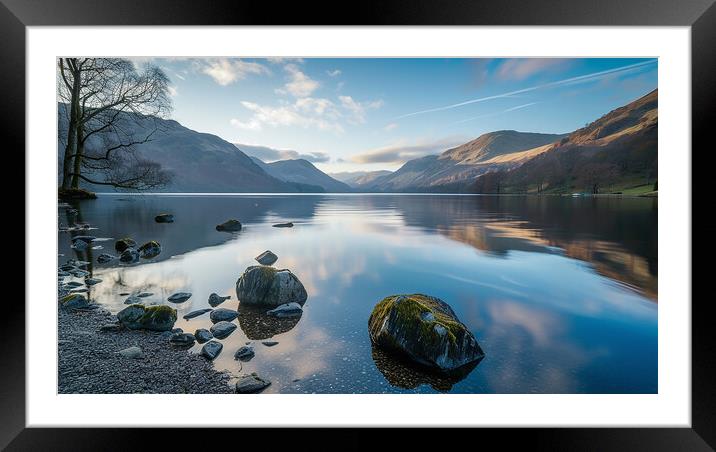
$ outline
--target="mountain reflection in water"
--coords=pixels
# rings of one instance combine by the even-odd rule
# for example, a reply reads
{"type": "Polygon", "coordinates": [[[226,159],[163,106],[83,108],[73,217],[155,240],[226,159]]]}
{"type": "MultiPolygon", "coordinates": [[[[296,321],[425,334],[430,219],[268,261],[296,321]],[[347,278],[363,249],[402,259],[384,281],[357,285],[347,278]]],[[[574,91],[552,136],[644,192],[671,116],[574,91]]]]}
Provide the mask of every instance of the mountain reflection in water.
{"type": "Polygon", "coordinates": [[[114,312],[124,308],[125,293],[151,292],[145,303],[164,303],[170,294],[185,290],[194,296],[178,306],[178,326],[188,332],[212,326],[207,314],[187,321],[180,318],[190,311],[207,307],[210,292],[233,296],[219,307],[237,309],[235,282],[257,254],[269,249],[280,257],[274,267],[292,269],[310,294],[302,317],[278,320],[243,306],[236,323],[241,327],[224,340],[224,350],[214,364],[235,374],[257,371],[273,382],[266,392],[540,392],[655,392],[657,388],[657,200],[652,198],[600,198],[428,195],[100,195],[97,200],[78,202],[76,218],[60,209],[60,224],[86,221],[95,229],[59,233],[60,263],[71,257],[91,261],[90,272],[104,281],[90,288],[91,297],[114,312]],[[435,377],[405,366],[371,347],[367,332],[367,320],[373,305],[388,294],[417,292],[431,294],[447,301],[476,337],[487,355],[483,361],[460,378],[435,377]],[[70,249],[70,236],[84,234],[110,238],[132,237],[140,244],[153,239],[161,242],[162,252],[157,258],[125,267],[116,260],[102,265],[95,260],[100,253],[116,254],[113,241],[95,242],[83,253],[70,249]],[[253,344],[257,356],[243,364],[233,359],[234,351],[248,342],[253,344]],[[218,233],[214,226],[231,218],[239,219],[245,227],[238,233],[218,233]],[[174,224],[154,223],[154,216],[163,212],[175,214],[174,224]],[[272,224],[293,221],[294,228],[271,228],[272,224]],[[280,343],[270,348],[260,343],[269,339],[280,343]]]}

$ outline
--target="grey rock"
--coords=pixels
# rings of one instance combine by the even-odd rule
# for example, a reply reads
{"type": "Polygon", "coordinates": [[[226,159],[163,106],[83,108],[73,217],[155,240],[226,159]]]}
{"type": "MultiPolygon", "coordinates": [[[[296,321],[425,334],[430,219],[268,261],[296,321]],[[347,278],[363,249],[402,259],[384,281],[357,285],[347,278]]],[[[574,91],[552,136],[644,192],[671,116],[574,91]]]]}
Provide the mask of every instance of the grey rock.
{"type": "Polygon", "coordinates": [[[157,241],[153,240],[144,244],[140,247],[138,249],[139,256],[144,259],[149,259],[153,258],[157,256],[161,253],[161,245],[157,241]]]}
{"type": "Polygon", "coordinates": [[[280,342],[277,341],[265,341],[261,342],[264,346],[271,347],[275,346],[276,345],[280,342]]]}
{"type": "Polygon", "coordinates": [[[147,292],[143,292],[136,294],[136,297],[142,298],[149,297],[153,295],[153,293],[147,292]]]}
{"type": "Polygon", "coordinates": [[[210,331],[214,337],[218,339],[222,339],[227,337],[237,328],[236,324],[225,321],[221,321],[211,326],[210,331]]]}
{"type": "Polygon", "coordinates": [[[137,243],[132,239],[127,237],[128,238],[123,238],[116,241],[115,244],[115,250],[120,253],[121,253],[130,248],[132,248],[136,247],[137,243]]]}
{"type": "Polygon", "coordinates": [[[231,219],[223,223],[216,226],[216,231],[234,232],[242,230],[242,225],[239,220],[231,219]]]}
{"type": "Polygon", "coordinates": [[[212,339],[213,335],[212,336],[211,332],[206,329],[197,329],[194,334],[196,341],[200,343],[204,343],[212,339]]]}
{"type": "Polygon", "coordinates": [[[286,269],[278,270],[272,267],[260,266],[249,266],[236,283],[237,297],[241,304],[273,307],[292,302],[303,305],[307,298],[307,293],[302,283],[292,272],[286,269]]]}
{"type": "Polygon", "coordinates": [[[177,334],[183,333],[183,329],[178,327],[177,328],[173,328],[171,331],[172,333],[177,334]]]}
{"type": "Polygon", "coordinates": [[[138,261],[139,259],[139,252],[133,248],[129,248],[124,250],[120,256],[120,261],[126,263],[134,263],[138,261]]]}
{"type": "Polygon", "coordinates": [[[238,317],[238,313],[237,311],[224,308],[218,308],[213,310],[210,315],[210,319],[212,323],[216,323],[222,321],[232,321],[238,317]]]}
{"type": "Polygon", "coordinates": [[[253,347],[249,346],[242,346],[236,351],[234,355],[234,359],[244,362],[250,361],[255,355],[253,347]]]}
{"type": "Polygon", "coordinates": [[[77,293],[73,293],[65,296],[60,299],[60,303],[63,308],[68,309],[78,309],[87,308],[89,304],[88,299],[84,295],[77,293]]]}
{"type": "Polygon", "coordinates": [[[72,249],[79,251],[83,251],[87,249],[88,247],[88,243],[81,240],[77,240],[79,241],[74,241],[71,246],[72,249]]]}
{"type": "Polygon", "coordinates": [[[141,348],[137,346],[132,346],[119,351],[118,353],[124,357],[127,358],[136,359],[140,359],[144,357],[143,352],[141,348]]]}
{"type": "Polygon", "coordinates": [[[97,278],[88,278],[85,280],[85,284],[91,286],[99,283],[103,281],[102,280],[97,278]]]}
{"type": "Polygon", "coordinates": [[[200,316],[208,312],[212,311],[212,309],[210,308],[204,308],[206,309],[201,309],[193,311],[183,316],[184,319],[187,320],[200,316]]]}
{"type": "Polygon", "coordinates": [[[278,257],[274,253],[269,250],[267,250],[260,254],[259,256],[255,257],[255,260],[262,265],[271,265],[275,263],[278,259],[278,257]]]}
{"type": "Polygon", "coordinates": [[[71,287],[78,287],[83,286],[83,283],[76,281],[70,281],[66,283],[66,286],[71,287]]]}
{"type": "Polygon", "coordinates": [[[103,332],[114,332],[119,331],[124,328],[123,327],[121,323],[108,323],[110,324],[105,324],[100,326],[100,331],[103,332]]]}
{"type": "Polygon", "coordinates": [[[142,302],[142,299],[134,295],[130,295],[124,302],[124,304],[138,304],[142,302]]]}
{"type": "Polygon", "coordinates": [[[270,382],[262,378],[257,375],[251,374],[253,375],[245,375],[239,378],[236,384],[236,393],[255,393],[260,392],[270,385],[270,382]]]}
{"type": "Polygon", "coordinates": [[[133,304],[120,311],[117,315],[118,320],[126,327],[130,329],[143,329],[157,331],[167,331],[172,329],[177,317],[176,310],[168,306],[161,305],[157,306],[146,306],[133,304]]]}
{"type": "Polygon", "coordinates": [[[173,303],[182,303],[188,300],[192,295],[191,293],[183,292],[178,292],[168,297],[168,301],[172,302],[173,303]]]}
{"type": "Polygon", "coordinates": [[[194,344],[195,340],[195,336],[190,333],[176,333],[171,336],[170,341],[172,344],[182,346],[189,346],[194,344]]]}
{"type": "Polygon", "coordinates": [[[155,222],[160,223],[172,223],[174,222],[174,218],[173,214],[163,213],[156,216],[155,217],[155,222]]]}
{"type": "Polygon", "coordinates": [[[273,227],[282,228],[290,228],[294,226],[292,222],[285,222],[287,223],[282,223],[274,224],[273,227]]]}
{"type": "Polygon", "coordinates": [[[107,253],[102,253],[97,257],[97,261],[100,263],[107,263],[117,259],[117,256],[112,255],[107,253]]]}
{"type": "Polygon", "coordinates": [[[291,302],[279,306],[272,310],[266,312],[267,315],[272,316],[279,318],[294,317],[301,316],[303,311],[301,305],[295,302],[291,302]]]}
{"type": "Polygon", "coordinates": [[[203,345],[201,352],[201,354],[210,360],[214,360],[221,352],[223,348],[223,344],[219,342],[211,340],[203,345]]]}
{"type": "Polygon", "coordinates": [[[215,293],[211,293],[208,300],[210,306],[215,307],[227,300],[231,298],[231,296],[220,296],[215,293]]]}

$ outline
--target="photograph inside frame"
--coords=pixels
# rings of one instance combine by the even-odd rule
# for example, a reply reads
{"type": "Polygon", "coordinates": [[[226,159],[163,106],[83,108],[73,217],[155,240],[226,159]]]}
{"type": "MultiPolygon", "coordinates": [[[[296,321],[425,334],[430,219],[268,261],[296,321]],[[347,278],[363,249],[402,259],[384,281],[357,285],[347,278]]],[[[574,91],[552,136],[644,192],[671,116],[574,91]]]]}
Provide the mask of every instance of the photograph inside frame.
{"type": "Polygon", "coordinates": [[[58,328],[58,393],[297,393],[302,394],[447,393],[632,393],[658,393],[658,83],[656,58],[71,58],[57,58],[58,328]]]}

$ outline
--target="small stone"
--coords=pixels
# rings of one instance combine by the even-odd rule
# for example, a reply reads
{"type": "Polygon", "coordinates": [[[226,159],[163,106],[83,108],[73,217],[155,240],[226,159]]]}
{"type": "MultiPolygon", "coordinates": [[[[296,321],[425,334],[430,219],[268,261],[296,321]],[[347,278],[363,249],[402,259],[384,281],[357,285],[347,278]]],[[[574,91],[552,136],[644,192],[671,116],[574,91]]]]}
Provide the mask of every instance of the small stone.
{"type": "Polygon", "coordinates": [[[80,235],[70,238],[74,242],[80,240],[86,242],[84,243],[89,243],[96,239],[96,237],[95,236],[85,235],[80,235]]]}
{"type": "Polygon", "coordinates": [[[273,227],[282,228],[290,228],[294,226],[292,222],[285,222],[287,223],[282,223],[274,224],[273,227]]]}
{"type": "Polygon", "coordinates": [[[222,339],[227,337],[237,328],[236,324],[225,321],[220,321],[211,327],[210,330],[214,337],[218,339],[222,339]]]}
{"type": "Polygon", "coordinates": [[[262,253],[254,259],[262,265],[271,265],[275,263],[278,259],[278,257],[274,253],[269,250],[267,250],[262,253]]]}
{"type": "Polygon", "coordinates": [[[144,244],[138,248],[139,256],[144,259],[149,259],[153,258],[157,256],[161,253],[161,245],[157,241],[153,240],[144,244]]]}
{"type": "Polygon", "coordinates": [[[153,293],[147,292],[140,292],[142,293],[136,294],[136,297],[145,298],[145,297],[149,297],[153,295],[153,293]]]}
{"type": "Polygon", "coordinates": [[[265,314],[279,318],[294,317],[302,315],[302,307],[298,303],[290,302],[279,306],[272,310],[269,311],[265,314]]]}
{"type": "Polygon", "coordinates": [[[221,352],[223,348],[223,344],[219,342],[213,340],[208,342],[202,347],[201,354],[210,360],[214,360],[221,352]]]}
{"type": "Polygon", "coordinates": [[[132,239],[127,237],[128,238],[123,238],[116,241],[115,244],[115,249],[116,251],[121,253],[130,248],[132,248],[136,247],[137,243],[132,239]]]}
{"type": "Polygon", "coordinates": [[[101,253],[97,258],[97,262],[102,263],[107,263],[116,259],[117,259],[117,256],[114,256],[110,254],[105,253],[101,253]]]}
{"type": "Polygon", "coordinates": [[[122,323],[112,323],[108,324],[105,324],[100,326],[100,331],[103,332],[115,332],[120,330],[123,328],[121,324],[122,323]]]}
{"type": "Polygon", "coordinates": [[[210,308],[204,308],[206,309],[201,309],[193,311],[183,316],[184,319],[187,320],[200,316],[208,312],[212,311],[212,309],[210,308]]]}
{"type": "Polygon", "coordinates": [[[272,347],[278,344],[280,342],[274,341],[263,341],[262,343],[263,345],[268,347],[272,347]]]}
{"type": "Polygon", "coordinates": [[[184,346],[189,346],[194,344],[195,340],[195,336],[190,333],[179,333],[171,335],[170,342],[175,345],[184,346]]]}
{"type": "Polygon", "coordinates": [[[120,256],[120,261],[126,263],[134,263],[138,261],[140,256],[138,251],[132,248],[129,248],[124,250],[120,256]]]}
{"type": "Polygon", "coordinates": [[[163,213],[156,216],[155,217],[155,222],[160,223],[172,223],[174,222],[174,218],[173,214],[163,213]]]}
{"type": "Polygon", "coordinates": [[[97,278],[88,278],[85,280],[85,284],[91,286],[99,283],[103,281],[102,280],[97,278]]]}
{"type": "Polygon", "coordinates": [[[241,394],[248,393],[255,393],[260,392],[270,385],[271,383],[255,374],[241,376],[236,385],[236,392],[241,394]]]}
{"type": "Polygon", "coordinates": [[[172,302],[173,303],[182,303],[188,300],[192,295],[191,293],[183,292],[178,292],[168,297],[168,301],[172,302]]]}
{"type": "Polygon", "coordinates": [[[231,296],[220,296],[215,293],[211,293],[208,300],[210,306],[215,307],[227,300],[231,298],[231,296]]]}
{"type": "Polygon", "coordinates": [[[239,220],[231,219],[216,226],[216,231],[234,232],[242,230],[242,225],[239,220]]]}
{"type": "Polygon", "coordinates": [[[204,343],[212,339],[213,335],[212,336],[211,332],[206,329],[197,329],[194,334],[196,341],[200,343],[204,343]]]}
{"type": "Polygon", "coordinates": [[[255,355],[253,347],[249,346],[242,346],[236,351],[234,355],[234,359],[244,362],[250,361],[255,355]]]}
{"type": "Polygon", "coordinates": [[[128,358],[135,359],[139,359],[143,358],[143,352],[141,348],[137,346],[133,346],[119,351],[118,353],[122,355],[123,357],[128,358]]]}
{"type": "Polygon", "coordinates": [[[237,311],[224,308],[217,308],[211,312],[210,317],[212,323],[216,323],[222,321],[232,321],[238,317],[238,313],[237,311]]]}

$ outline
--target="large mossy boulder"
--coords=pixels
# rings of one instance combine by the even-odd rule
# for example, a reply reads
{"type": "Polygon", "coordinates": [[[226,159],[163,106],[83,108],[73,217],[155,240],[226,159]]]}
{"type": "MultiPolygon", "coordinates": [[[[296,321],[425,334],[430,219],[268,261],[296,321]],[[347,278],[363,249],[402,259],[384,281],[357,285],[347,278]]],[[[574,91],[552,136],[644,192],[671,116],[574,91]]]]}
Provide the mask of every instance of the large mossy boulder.
{"type": "Polygon", "coordinates": [[[295,302],[302,306],[307,301],[307,293],[302,283],[292,272],[286,269],[279,270],[271,267],[263,266],[249,266],[236,283],[237,297],[242,304],[261,306],[272,308],[288,303],[295,302]]]}
{"type": "Polygon", "coordinates": [[[138,304],[133,304],[120,311],[117,315],[118,320],[126,327],[130,329],[142,329],[156,331],[171,331],[177,319],[177,311],[169,306],[163,305],[146,306],[138,304]]]}
{"type": "Polygon", "coordinates": [[[459,320],[449,305],[437,298],[419,294],[410,295],[394,295],[385,298],[374,307],[369,319],[369,334],[373,344],[384,349],[404,356],[416,363],[439,371],[450,372],[484,358],[484,353],[472,333],[459,320]]]}

